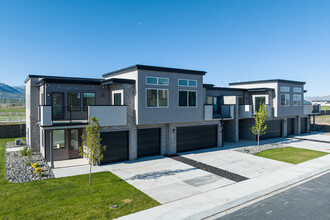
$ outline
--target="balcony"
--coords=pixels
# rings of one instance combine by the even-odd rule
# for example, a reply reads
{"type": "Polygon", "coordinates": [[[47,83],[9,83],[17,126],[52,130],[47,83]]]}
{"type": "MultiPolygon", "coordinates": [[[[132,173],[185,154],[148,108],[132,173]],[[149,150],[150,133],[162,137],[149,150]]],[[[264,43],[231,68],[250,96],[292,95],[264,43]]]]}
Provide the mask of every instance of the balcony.
{"type": "MultiPolygon", "coordinates": [[[[255,115],[255,110],[252,105],[239,105],[239,118],[253,118],[254,113],[255,115]]],[[[271,114],[270,113],[271,106],[269,105],[265,105],[266,107],[267,112],[268,110],[268,114],[271,114]]],[[[267,115],[269,116],[271,115],[267,115]]]]}
{"type": "Polygon", "coordinates": [[[42,105],[44,106],[39,106],[39,111],[38,116],[40,126],[65,125],[82,124],[87,124],[93,116],[99,119],[100,126],[104,126],[127,125],[127,106],[88,106],[88,111],[74,111],[70,108],[66,107],[57,107],[42,105]]]}
{"type": "Polygon", "coordinates": [[[234,117],[234,105],[220,105],[217,107],[217,111],[214,111],[214,106],[212,105],[204,105],[204,120],[208,120],[227,119],[233,119],[234,117]]]}

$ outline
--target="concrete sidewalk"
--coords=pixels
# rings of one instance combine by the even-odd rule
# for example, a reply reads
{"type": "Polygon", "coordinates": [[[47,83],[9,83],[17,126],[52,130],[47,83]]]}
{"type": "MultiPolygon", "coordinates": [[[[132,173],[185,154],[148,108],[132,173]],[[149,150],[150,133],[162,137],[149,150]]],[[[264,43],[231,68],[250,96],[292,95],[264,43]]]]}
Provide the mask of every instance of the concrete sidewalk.
{"type": "Polygon", "coordinates": [[[201,219],[224,211],[230,208],[243,204],[247,202],[298,182],[305,179],[321,173],[330,170],[330,155],[326,155],[297,165],[283,168],[271,173],[269,173],[244,181],[226,186],[196,195],[178,200],[153,208],[119,218],[120,219],[192,219],[201,219]]]}

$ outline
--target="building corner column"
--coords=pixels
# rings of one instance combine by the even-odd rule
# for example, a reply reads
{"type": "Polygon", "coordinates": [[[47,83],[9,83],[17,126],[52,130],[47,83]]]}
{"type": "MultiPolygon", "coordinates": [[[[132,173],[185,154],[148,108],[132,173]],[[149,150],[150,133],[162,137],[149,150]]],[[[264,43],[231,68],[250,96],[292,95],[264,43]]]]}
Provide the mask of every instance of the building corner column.
{"type": "Polygon", "coordinates": [[[282,137],[287,137],[287,118],[286,118],[282,120],[282,137]]]}
{"type": "Polygon", "coordinates": [[[129,131],[129,159],[130,161],[138,159],[137,158],[137,130],[136,126],[133,126],[129,131]]]}

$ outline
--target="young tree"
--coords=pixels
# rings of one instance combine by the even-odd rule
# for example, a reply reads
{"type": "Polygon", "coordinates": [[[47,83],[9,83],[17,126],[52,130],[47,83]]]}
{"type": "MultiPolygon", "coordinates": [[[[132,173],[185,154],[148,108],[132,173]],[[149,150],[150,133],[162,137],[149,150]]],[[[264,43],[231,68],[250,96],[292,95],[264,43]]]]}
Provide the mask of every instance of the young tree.
{"type": "Polygon", "coordinates": [[[259,147],[259,144],[260,136],[266,134],[267,126],[266,122],[268,114],[268,112],[264,103],[261,103],[259,108],[255,115],[253,115],[254,120],[255,118],[255,123],[252,128],[250,128],[253,134],[257,135],[257,139],[258,145],[259,147]]]}
{"type": "Polygon", "coordinates": [[[82,136],[83,142],[82,146],[79,147],[79,151],[80,151],[79,155],[87,159],[90,166],[89,184],[92,185],[91,175],[92,171],[92,166],[97,162],[101,161],[103,158],[103,151],[107,150],[106,149],[106,146],[102,146],[100,143],[101,140],[100,135],[100,125],[97,118],[93,117],[92,117],[90,122],[86,127],[85,134],[84,132],[82,136]]]}

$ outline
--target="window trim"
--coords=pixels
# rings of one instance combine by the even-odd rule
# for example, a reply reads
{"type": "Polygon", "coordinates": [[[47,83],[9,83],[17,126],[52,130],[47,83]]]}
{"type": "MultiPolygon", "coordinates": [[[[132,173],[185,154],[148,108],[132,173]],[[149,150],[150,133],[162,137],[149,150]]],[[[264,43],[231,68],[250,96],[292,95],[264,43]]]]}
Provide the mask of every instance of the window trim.
{"type": "Polygon", "coordinates": [[[198,90],[192,90],[182,89],[178,89],[178,93],[177,100],[178,108],[197,108],[198,106],[198,90]],[[186,91],[187,93],[187,106],[180,106],[179,103],[180,98],[179,93],[181,91],[186,91]],[[190,91],[195,92],[196,92],[196,106],[189,106],[189,92],[192,92],[190,91]]]}
{"type": "Polygon", "coordinates": [[[198,86],[198,80],[190,79],[178,78],[178,86],[181,87],[186,87],[197,88],[198,86]],[[181,80],[186,80],[187,81],[187,85],[180,85],[179,82],[181,80]],[[191,86],[189,85],[189,81],[195,81],[196,82],[196,86],[191,86]]]}
{"type": "Polygon", "coordinates": [[[121,94],[121,106],[124,105],[124,91],[122,90],[114,90],[116,91],[112,91],[111,97],[112,101],[111,99],[111,105],[113,105],[114,107],[115,103],[114,101],[115,94],[119,94],[117,93],[121,94]]]}
{"type": "Polygon", "coordinates": [[[169,108],[169,89],[157,88],[146,88],[145,91],[145,107],[148,108],[169,108]],[[157,106],[147,106],[148,102],[148,100],[147,102],[148,98],[147,94],[148,90],[157,90],[157,96],[156,98],[157,102],[157,106]],[[159,90],[166,90],[167,92],[167,106],[159,106],[158,91],[159,90]]]}
{"type": "Polygon", "coordinates": [[[169,86],[169,78],[167,77],[162,77],[150,76],[146,76],[145,79],[145,84],[148,85],[164,86],[169,86]],[[156,78],[156,82],[157,80],[156,84],[152,83],[148,83],[147,81],[148,77],[152,78],[156,78]],[[159,80],[160,78],[163,79],[167,79],[167,84],[159,84],[159,80]]]}
{"type": "MultiPolygon", "coordinates": [[[[289,107],[291,104],[291,99],[290,94],[286,93],[282,94],[280,94],[280,106],[283,107],[289,107]],[[288,96],[289,98],[289,104],[288,105],[284,104],[286,105],[282,105],[282,99],[281,98],[283,94],[285,97],[288,96]]],[[[286,100],[286,98],[284,99],[286,100]]]]}

